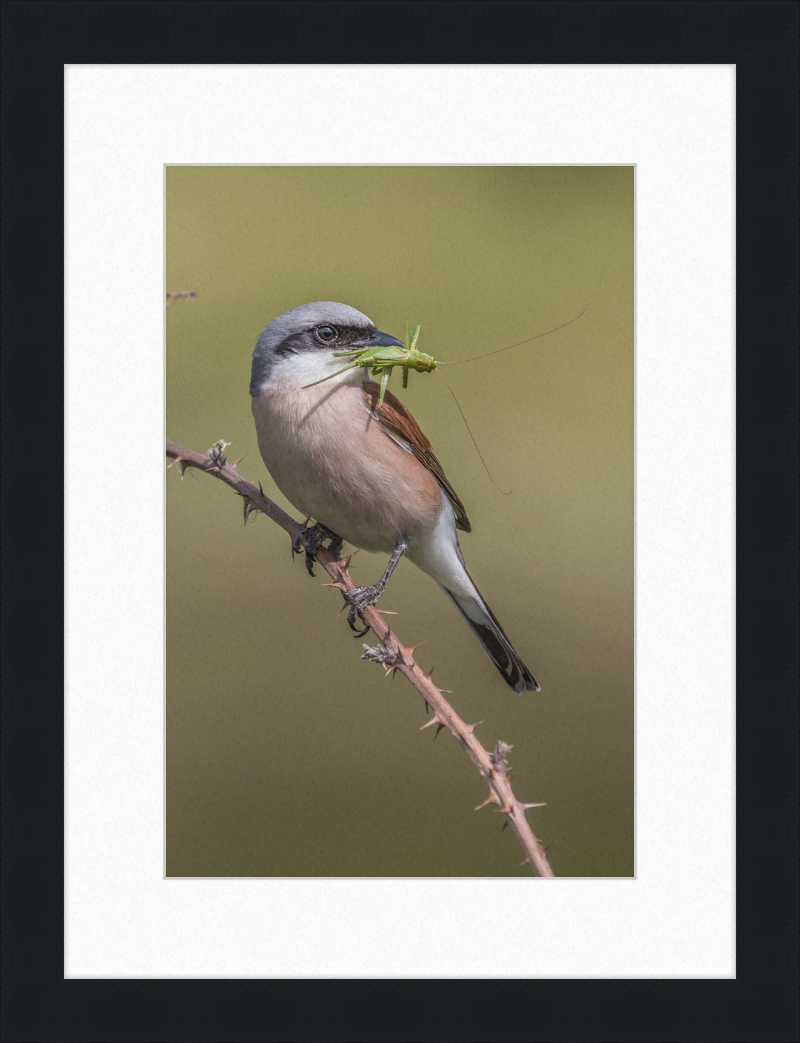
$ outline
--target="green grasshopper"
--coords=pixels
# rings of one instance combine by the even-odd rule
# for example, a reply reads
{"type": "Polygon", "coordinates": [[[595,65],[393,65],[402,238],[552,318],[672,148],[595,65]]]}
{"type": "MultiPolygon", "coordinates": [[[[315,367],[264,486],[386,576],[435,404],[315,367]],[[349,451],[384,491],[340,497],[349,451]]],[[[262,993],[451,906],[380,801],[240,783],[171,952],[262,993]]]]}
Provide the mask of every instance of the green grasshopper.
{"type": "Polygon", "coordinates": [[[433,372],[439,364],[434,358],[417,350],[416,345],[421,326],[416,326],[409,341],[409,322],[405,321],[404,347],[394,346],[380,346],[361,351],[348,351],[333,353],[335,357],[348,357],[353,360],[341,369],[314,384],[321,383],[355,367],[372,368],[372,376],[380,376],[380,393],[378,407],[383,404],[385,394],[393,368],[399,366],[403,368],[403,388],[408,388],[408,375],[410,368],[420,372],[433,372]]]}
{"type": "MultiPolygon", "coordinates": [[[[403,388],[408,388],[408,374],[410,369],[425,373],[432,372],[440,366],[453,365],[479,360],[528,343],[561,329],[575,321],[583,315],[585,308],[579,315],[558,327],[504,348],[469,359],[446,363],[439,362],[431,356],[417,350],[416,345],[420,330],[419,325],[415,328],[409,341],[409,321],[405,322],[404,347],[391,345],[333,353],[334,357],[351,359],[347,366],[305,387],[311,387],[330,379],[353,368],[372,368],[372,375],[381,377],[378,407],[382,406],[393,367],[403,367],[403,388]]],[[[455,396],[447,381],[445,380],[451,395],[455,396]]],[[[444,381],[443,373],[438,372],[444,381]]]]}
{"type": "MultiPolygon", "coordinates": [[[[579,315],[555,328],[512,345],[468,359],[451,362],[441,362],[428,355],[417,350],[416,345],[421,326],[416,326],[409,341],[409,322],[405,321],[404,347],[390,345],[333,353],[334,357],[351,358],[350,362],[340,370],[304,387],[312,387],[355,367],[372,368],[372,375],[381,377],[378,407],[382,406],[393,367],[403,367],[403,388],[408,388],[408,374],[410,369],[425,373],[432,372],[440,366],[455,365],[479,360],[528,343],[561,329],[580,318],[584,312],[584,308],[579,315]]],[[[480,451],[455,394],[442,372],[438,370],[439,375],[447,386],[463,419],[479,457],[492,482],[499,491],[503,492],[492,477],[480,451]]]]}

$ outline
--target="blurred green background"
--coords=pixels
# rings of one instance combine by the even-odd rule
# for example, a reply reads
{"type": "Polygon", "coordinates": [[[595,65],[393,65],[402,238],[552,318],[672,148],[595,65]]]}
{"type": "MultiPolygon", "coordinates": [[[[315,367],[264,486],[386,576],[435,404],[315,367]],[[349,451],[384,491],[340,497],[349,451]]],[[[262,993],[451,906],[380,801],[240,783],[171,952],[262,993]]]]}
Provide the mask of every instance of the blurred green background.
{"type": "MultiPolygon", "coordinates": [[[[287,309],[315,300],[342,301],[363,311],[383,330],[402,338],[404,319],[422,326],[418,348],[448,362],[508,346],[585,314],[567,328],[500,355],[445,371],[502,494],[490,483],[447,388],[436,375],[411,374],[406,392],[396,374],[391,383],[430,438],[473,523],[473,534],[459,534],[469,571],[544,690],[519,697],[511,692],[437,585],[408,562],[401,562],[381,603],[405,644],[427,643],[416,653],[466,721],[484,721],[476,733],[489,750],[499,738],[514,745],[510,758],[519,800],[548,802],[527,814],[558,876],[631,876],[634,865],[633,631],[634,177],[632,167],[168,167],[166,174],[166,290],[196,290],[196,301],[178,300],[166,311],[167,437],[202,452],[223,437],[242,474],[297,517],[273,484],[258,454],[248,389],[252,348],[266,323],[287,309]]],[[[426,730],[423,700],[404,678],[385,680],[381,666],[360,660],[362,641],[353,639],[324,570],[310,580],[286,533],[263,516],[243,527],[240,498],[220,482],[190,470],[182,482],[174,468],[167,471],[167,875],[172,876],[530,876],[512,832],[491,809],[471,810],[487,796],[487,787],[449,733],[426,730]]],[[[352,562],[355,582],[376,583],[387,561],[362,552],[352,562]]]]}

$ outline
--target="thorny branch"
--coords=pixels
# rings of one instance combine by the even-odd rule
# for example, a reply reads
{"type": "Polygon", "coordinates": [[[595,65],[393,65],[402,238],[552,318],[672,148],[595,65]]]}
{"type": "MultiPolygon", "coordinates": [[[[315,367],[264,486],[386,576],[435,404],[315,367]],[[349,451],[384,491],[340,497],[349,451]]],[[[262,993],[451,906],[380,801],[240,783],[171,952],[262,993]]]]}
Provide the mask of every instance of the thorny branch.
{"type": "MultiPolygon", "coordinates": [[[[431,672],[425,673],[412,657],[415,647],[405,647],[383,619],[381,610],[369,606],[363,613],[365,623],[369,623],[382,647],[363,646],[366,650],[362,658],[381,663],[387,672],[400,671],[422,695],[427,705],[433,709],[433,718],[421,727],[437,726],[437,734],[445,726],[465,751],[489,785],[489,796],[475,810],[494,803],[498,812],[506,816],[505,825],[511,826],[525,854],[523,864],[528,863],[537,877],[550,877],[554,875],[545,854],[545,849],[534,834],[525,817],[526,809],[543,805],[518,801],[511,788],[507,758],[511,746],[499,740],[491,755],[474,736],[475,724],[467,724],[458,715],[431,679],[431,672]]],[[[187,467],[194,467],[221,479],[242,497],[245,523],[253,511],[264,513],[295,538],[305,527],[284,512],[258,489],[241,477],[236,469],[242,458],[231,465],[224,455],[225,442],[219,442],[204,455],[167,440],[166,453],[179,468],[182,477],[187,467]]],[[[325,548],[320,548],[315,556],[334,581],[331,585],[343,591],[356,587],[348,573],[349,558],[339,560],[325,548]]]]}

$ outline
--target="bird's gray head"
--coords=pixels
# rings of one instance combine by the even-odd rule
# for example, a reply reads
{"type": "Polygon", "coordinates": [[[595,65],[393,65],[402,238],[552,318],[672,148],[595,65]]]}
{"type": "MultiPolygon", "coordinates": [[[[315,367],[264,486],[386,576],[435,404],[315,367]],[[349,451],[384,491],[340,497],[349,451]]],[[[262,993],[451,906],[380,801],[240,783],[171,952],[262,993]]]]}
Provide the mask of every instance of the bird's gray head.
{"type": "Polygon", "coordinates": [[[326,301],[320,301],[299,306],[286,312],[272,320],[263,331],[253,352],[250,392],[253,397],[259,396],[270,379],[272,371],[284,361],[289,361],[292,356],[302,356],[312,366],[315,359],[329,359],[340,367],[347,364],[346,358],[333,359],[332,352],[344,352],[350,347],[357,348],[390,344],[403,346],[396,339],[380,332],[366,315],[345,304],[326,301]]]}

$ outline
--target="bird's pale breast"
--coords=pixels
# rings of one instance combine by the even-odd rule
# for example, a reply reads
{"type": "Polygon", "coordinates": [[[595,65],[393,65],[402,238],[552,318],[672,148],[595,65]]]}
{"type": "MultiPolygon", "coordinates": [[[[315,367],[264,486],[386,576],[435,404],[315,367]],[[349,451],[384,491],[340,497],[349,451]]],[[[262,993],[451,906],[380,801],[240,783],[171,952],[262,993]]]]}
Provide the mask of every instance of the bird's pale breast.
{"type": "Polygon", "coordinates": [[[366,407],[360,384],[332,382],[301,390],[270,387],[251,401],[263,460],[280,491],[299,511],[322,523],[353,545],[367,550],[390,553],[402,535],[413,540],[432,531],[443,508],[440,487],[428,470],[413,456],[394,442],[382,429],[366,407]]]}

